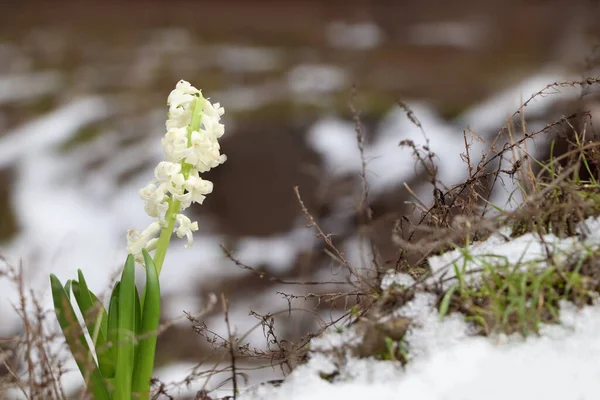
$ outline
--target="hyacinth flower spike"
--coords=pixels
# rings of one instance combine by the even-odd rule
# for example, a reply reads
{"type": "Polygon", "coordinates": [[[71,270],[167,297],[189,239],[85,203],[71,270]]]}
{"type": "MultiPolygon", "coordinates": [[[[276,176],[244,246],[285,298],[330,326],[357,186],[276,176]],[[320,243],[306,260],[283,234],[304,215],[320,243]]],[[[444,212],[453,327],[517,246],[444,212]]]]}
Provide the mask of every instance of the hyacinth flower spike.
{"type": "Polygon", "coordinates": [[[50,276],[55,311],[70,351],[74,357],[90,394],[96,399],[124,400],[149,398],[160,315],[160,287],[159,278],[172,235],[186,239],[186,248],[193,244],[193,232],[198,231],[198,224],[181,213],[194,203],[202,203],[213,190],[213,183],[203,179],[200,174],[208,171],[226,161],[226,156],[221,154],[218,140],[224,135],[224,125],[219,121],[225,110],[217,103],[213,104],[202,96],[199,90],[182,80],[170,94],[167,101],[169,109],[165,136],[160,140],[166,158],[155,167],[153,180],[139,191],[146,213],[155,220],[142,231],[132,229],[127,232],[127,257],[120,279],[114,286],[107,310],[97,296],[89,290],[82,271],[78,271],[77,279],[68,280],[64,286],[54,274],[50,276]],[[143,266],[146,274],[145,286],[141,298],[135,284],[136,263],[143,266]],[[84,317],[83,326],[79,323],[72,303],[72,298],[84,317]],[[91,340],[86,340],[86,330],[91,340]]]}

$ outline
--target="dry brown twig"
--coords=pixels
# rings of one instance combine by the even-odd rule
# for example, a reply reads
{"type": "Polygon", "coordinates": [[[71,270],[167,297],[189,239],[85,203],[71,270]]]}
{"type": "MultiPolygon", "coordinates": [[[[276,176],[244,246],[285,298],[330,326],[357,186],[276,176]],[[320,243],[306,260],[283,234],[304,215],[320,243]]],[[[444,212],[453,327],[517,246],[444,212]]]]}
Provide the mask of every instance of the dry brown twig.
{"type": "Polygon", "coordinates": [[[236,359],[234,346],[236,346],[237,340],[233,336],[231,329],[229,318],[229,309],[227,300],[223,293],[221,296],[221,301],[225,318],[225,321],[227,329],[229,348],[230,357],[231,361],[232,378],[233,388],[233,399],[235,400],[237,398],[238,390],[237,378],[236,363],[236,359]]]}
{"type": "Polygon", "coordinates": [[[298,201],[301,207],[302,212],[308,221],[309,222],[309,226],[314,228],[318,232],[317,237],[323,238],[330,251],[332,251],[334,256],[333,258],[338,262],[343,265],[347,268],[351,275],[355,277],[359,283],[362,283],[362,279],[360,275],[356,272],[349,262],[345,259],[344,255],[339,251],[332,241],[330,235],[325,234],[308,210],[305,205],[300,195],[298,186],[294,186],[294,191],[296,195],[298,201]]]}
{"type": "Polygon", "coordinates": [[[255,268],[243,263],[239,260],[233,256],[232,252],[225,247],[222,243],[220,246],[224,252],[227,258],[231,260],[237,266],[245,270],[250,271],[261,279],[267,278],[266,279],[272,282],[288,285],[312,285],[335,284],[348,284],[348,282],[342,281],[288,281],[268,274],[267,272],[259,271],[255,268]]]}
{"type": "MultiPolygon", "coordinates": [[[[356,86],[353,86],[349,103],[349,107],[351,111],[354,120],[356,137],[361,163],[361,172],[360,174],[363,187],[363,194],[360,201],[358,214],[364,217],[367,224],[371,223],[373,219],[373,212],[369,204],[369,186],[367,178],[367,166],[364,147],[365,140],[364,133],[364,129],[359,112],[355,105],[356,97],[357,93],[356,86]]],[[[376,272],[378,282],[380,279],[381,269],[381,265],[379,252],[372,237],[369,240],[370,249],[372,257],[372,262],[376,272]]]]}

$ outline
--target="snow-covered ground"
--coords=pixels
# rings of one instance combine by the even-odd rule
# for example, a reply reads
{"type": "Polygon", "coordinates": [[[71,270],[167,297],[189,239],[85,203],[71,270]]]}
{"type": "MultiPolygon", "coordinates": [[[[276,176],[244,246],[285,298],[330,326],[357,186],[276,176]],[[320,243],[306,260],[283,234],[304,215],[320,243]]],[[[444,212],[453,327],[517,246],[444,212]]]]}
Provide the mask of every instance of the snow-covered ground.
{"type": "Polygon", "coordinates": [[[459,319],[450,317],[440,324],[432,306],[433,300],[425,295],[416,298],[408,307],[413,307],[426,324],[412,336],[422,334],[423,345],[436,350],[414,360],[404,369],[395,363],[370,359],[350,359],[334,382],[323,379],[320,374],[328,374],[338,369],[331,360],[322,356],[316,356],[293,372],[279,388],[265,385],[250,389],[239,397],[243,400],[281,399],[292,400],[317,400],[337,398],[361,400],[365,398],[390,399],[404,398],[417,400],[502,400],[506,399],[525,400],[540,398],[551,400],[576,399],[580,400],[597,399],[600,388],[600,338],[598,334],[600,327],[600,306],[589,306],[579,310],[564,302],[561,308],[561,325],[543,326],[540,337],[492,339],[467,336],[468,327],[459,319]]]}
{"type": "MultiPolygon", "coordinates": [[[[283,399],[290,400],[342,398],[346,400],[359,400],[369,397],[380,399],[458,400],[501,399],[527,400],[537,398],[553,400],[571,399],[590,400],[598,398],[600,387],[600,334],[600,303],[579,309],[569,302],[562,302],[560,308],[560,324],[542,326],[538,336],[498,335],[487,337],[476,336],[461,314],[455,313],[440,320],[435,295],[422,292],[416,294],[413,300],[392,313],[412,320],[410,328],[404,338],[407,348],[409,362],[405,368],[398,362],[356,358],[349,353],[340,361],[340,349],[346,348],[361,340],[361,333],[351,327],[344,332],[331,331],[312,341],[310,361],[299,367],[279,386],[259,385],[244,392],[240,398],[244,400],[283,399]]],[[[504,259],[511,265],[535,262],[542,268],[547,265],[547,254],[540,250],[543,240],[552,241],[550,246],[556,255],[579,253],[584,249],[597,250],[600,244],[597,235],[562,239],[547,237],[543,239],[529,234],[498,245],[496,236],[472,246],[468,250],[476,259],[483,255],[504,259]]],[[[447,257],[433,257],[428,260],[432,269],[437,272],[448,267],[449,259],[462,265],[460,252],[449,252],[447,257]]],[[[411,284],[411,279],[403,275],[393,274],[383,281],[387,287],[394,280],[400,284],[411,284]]],[[[588,219],[584,225],[587,231],[598,227],[598,219],[588,219]]]]}

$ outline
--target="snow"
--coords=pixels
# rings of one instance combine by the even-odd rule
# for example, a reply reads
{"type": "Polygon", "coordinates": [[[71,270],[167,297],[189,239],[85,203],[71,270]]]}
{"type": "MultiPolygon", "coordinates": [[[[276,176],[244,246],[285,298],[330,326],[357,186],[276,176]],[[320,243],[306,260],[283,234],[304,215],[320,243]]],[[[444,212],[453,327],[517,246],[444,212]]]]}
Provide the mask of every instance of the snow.
{"type": "Polygon", "coordinates": [[[336,48],[360,51],[372,49],[377,47],[382,42],[383,34],[381,30],[376,24],[368,22],[350,23],[343,21],[334,21],[329,24],[326,29],[326,35],[328,42],[332,47],[336,48]]]}
{"type": "Polygon", "coordinates": [[[264,264],[268,267],[270,271],[276,271],[280,273],[287,271],[293,267],[299,254],[304,251],[308,251],[315,245],[316,239],[314,233],[308,230],[303,216],[302,220],[297,223],[297,227],[289,232],[271,237],[249,237],[240,239],[236,247],[235,256],[237,259],[242,260],[245,264],[257,266],[264,264]]]}
{"type": "Polygon", "coordinates": [[[54,94],[62,87],[63,81],[63,75],[56,71],[44,71],[44,72],[13,74],[0,76],[0,105],[17,102],[35,99],[45,95],[54,94]]]}
{"type": "MultiPolygon", "coordinates": [[[[567,80],[572,77],[566,76],[564,71],[548,67],[540,69],[539,73],[523,80],[515,85],[499,92],[482,102],[468,109],[458,117],[456,123],[462,127],[468,126],[476,132],[481,133],[490,132],[497,133],[511,115],[518,110],[520,105],[533,94],[543,89],[550,83],[567,80]]],[[[551,107],[553,99],[559,99],[555,96],[539,96],[524,108],[525,118],[532,118],[539,117],[551,107]]],[[[582,92],[577,86],[560,89],[560,100],[563,101],[576,98],[582,92]]],[[[557,90],[553,89],[545,93],[557,93],[557,90]]]]}
{"type": "MultiPolygon", "coordinates": [[[[463,182],[468,176],[468,168],[460,155],[465,152],[462,133],[467,126],[484,139],[485,144],[471,138],[467,131],[467,140],[472,143],[469,151],[473,163],[477,165],[483,154],[487,153],[498,132],[507,120],[530,95],[542,89],[549,83],[570,79],[562,70],[549,67],[513,86],[506,89],[471,107],[452,121],[445,121],[432,107],[417,101],[405,100],[420,121],[429,141],[429,147],[436,155],[434,161],[438,167],[438,180],[448,187],[463,182]]],[[[375,196],[411,180],[420,169],[409,147],[398,147],[401,140],[412,140],[420,149],[428,143],[420,128],[408,119],[404,110],[394,107],[383,119],[372,142],[366,143],[364,150],[367,163],[367,176],[371,193],[375,196]]],[[[354,123],[327,115],[318,121],[308,130],[307,144],[323,157],[326,171],[331,177],[361,173],[360,154],[357,145],[354,123]]],[[[580,88],[560,88],[561,96],[539,96],[523,110],[527,119],[539,118],[552,107],[553,101],[573,99],[580,93],[580,88]]],[[[518,188],[516,183],[506,177],[503,185],[497,185],[492,194],[491,203],[508,209],[516,206],[519,194],[513,194],[518,188]]],[[[430,186],[413,188],[421,202],[428,204],[432,199],[430,186]]],[[[543,135],[526,142],[529,150],[535,154],[536,145],[544,147],[548,139],[543,135]]],[[[502,137],[495,147],[500,148],[510,138],[502,137]]],[[[505,168],[512,168],[511,160],[505,160],[505,168]]],[[[537,127],[536,123],[530,123],[529,129],[537,127]]],[[[547,93],[556,93],[554,88],[547,93]]],[[[520,130],[514,135],[521,136],[520,130]]]]}
{"type": "MultiPolygon", "coordinates": [[[[371,194],[376,196],[414,177],[417,170],[411,148],[398,146],[401,140],[411,140],[418,145],[425,145],[425,139],[420,129],[408,120],[404,111],[396,107],[382,121],[378,134],[372,143],[365,144],[364,152],[367,163],[367,177],[371,194]]],[[[354,123],[342,121],[329,117],[319,121],[309,130],[307,138],[309,145],[323,157],[327,171],[334,176],[341,176],[352,173],[357,175],[361,170],[361,161],[357,143],[354,123]]],[[[440,166],[440,180],[449,184],[456,183],[468,172],[459,154],[464,150],[463,140],[447,140],[457,135],[458,128],[444,122],[431,108],[419,103],[412,103],[411,107],[423,125],[430,141],[430,148],[435,153],[440,166]]],[[[476,142],[473,148],[473,153],[480,154],[483,147],[476,142]]]]}
{"type": "MultiPolygon", "coordinates": [[[[578,237],[559,238],[552,234],[541,235],[532,233],[528,233],[508,241],[506,229],[503,234],[498,233],[493,235],[485,241],[472,244],[466,249],[457,249],[428,259],[433,276],[429,279],[432,281],[436,280],[443,274],[443,278],[455,278],[455,269],[451,266],[456,265],[462,273],[466,273],[466,279],[477,279],[477,274],[467,274],[489,266],[513,266],[530,267],[535,266],[540,269],[547,268],[549,255],[552,259],[554,264],[560,264],[567,260],[570,255],[581,254],[600,247],[600,234],[591,234],[582,239],[578,237]]],[[[576,227],[581,232],[596,232],[600,223],[598,219],[591,217],[576,227]]],[[[445,280],[445,285],[453,284],[452,280],[445,280]]]]}
{"type": "Polygon", "coordinates": [[[394,285],[401,287],[408,287],[414,284],[415,281],[409,274],[396,272],[392,270],[383,276],[381,284],[381,289],[385,290],[394,285]]]}
{"type": "Polygon", "coordinates": [[[405,398],[423,400],[491,400],[544,398],[551,400],[574,399],[589,400],[596,399],[600,384],[600,365],[596,362],[600,356],[600,339],[597,334],[600,324],[600,306],[589,306],[577,311],[564,303],[561,309],[562,325],[544,327],[540,337],[507,340],[503,343],[495,343],[489,339],[481,337],[466,337],[456,326],[443,330],[436,330],[437,334],[423,341],[437,341],[442,336],[454,338],[453,343],[448,339],[434,351],[411,361],[405,369],[394,363],[369,359],[350,359],[342,375],[331,383],[320,377],[320,373],[329,374],[337,368],[332,360],[316,356],[306,364],[297,368],[279,388],[264,385],[253,388],[241,395],[240,400],[283,399],[293,400],[342,398],[348,400],[369,398],[386,399],[405,398]]]}
{"type": "MultiPolygon", "coordinates": [[[[408,363],[404,368],[399,362],[379,361],[371,358],[361,359],[352,356],[349,349],[361,342],[361,331],[356,324],[341,330],[330,328],[325,334],[312,340],[309,361],[292,372],[280,386],[260,385],[252,387],[240,396],[241,400],[284,399],[297,400],[343,398],[347,400],[362,399],[366,396],[381,399],[407,398],[432,400],[519,399],[543,398],[561,400],[565,398],[595,399],[600,388],[600,365],[596,362],[600,354],[600,303],[578,309],[572,304],[564,301],[560,303],[560,324],[542,326],[539,336],[522,337],[516,334],[509,336],[501,334],[488,337],[477,336],[461,314],[454,313],[440,319],[436,305],[436,295],[425,292],[417,292],[411,301],[379,319],[381,323],[389,319],[410,318],[411,324],[403,340],[407,347],[408,363]]],[[[502,263],[515,266],[536,261],[541,269],[547,266],[547,252],[539,235],[528,234],[509,240],[510,230],[504,229],[483,242],[471,245],[466,250],[472,257],[463,261],[467,271],[478,266],[475,260],[486,257],[487,261],[493,263],[500,259],[502,263]]],[[[580,253],[600,246],[600,236],[594,233],[600,225],[600,218],[590,218],[577,225],[578,236],[561,239],[553,235],[546,235],[542,238],[555,257],[580,253]]],[[[463,258],[465,252],[455,250],[440,256],[429,257],[428,261],[434,273],[445,270],[450,262],[463,258]]],[[[393,284],[408,286],[415,281],[405,274],[388,271],[382,282],[382,288],[387,289],[393,284]]]]}
{"type": "Polygon", "coordinates": [[[234,86],[230,87],[226,90],[220,92],[216,92],[213,97],[219,101],[222,105],[227,104],[227,109],[240,111],[247,110],[254,110],[276,101],[283,99],[285,94],[285,90],[279,83],[266,81],[266,83],[253,86],[234,86]]]}
{"type": "Polygon", "coordinates": [[[348,77],[343,68],[337,66],[321,64],[301,64],[292,68],[287,74],[287,79],[288,85],[293,94],[297,96],[305,96],[316,97],[320,94],[324,94],[338,90],[347,86],[348,82],[348,77]]]}
{"type": "MultiPolygon", "coordinates": [[[[361,340],[354,325],[341,331],[330,330],[321,337],[313,339],[309,361],[292,372],[280,386],[260,385],[252,387],[240,396],[240,400],[284,399],[291,400],[342,398],[346,400],[361,400],[367,396],[379,399],[405,398],[423,400],[531,399],[538,398],[562,400],[566,398],[595,399],[600,388],[600,336],[596,335],[600,327],[600,303],[579,309],[567,302],[560,303],[560,324],[541,326],[540,336],[498,335],[489,337],[475,336],[462,315],[455,313],[440,319],[436,307],[436,295],[420,291],[408,303],[384,318],[411,318],[411,325],[404,339],[407,346],[409,363],[404,367],[397,362],[355,358],[348,353],[340,358],[341,349],[350,347],[361,340]]],[[[470,252],[482,251],[499,255],[514,264],[528,259],[537,260],[540,254],[534,238],[530,237],[525,240],[523,236],[499,245],[497,236],[486,243],[472,246],[470,252]]],[[[563,250],[581,251],[579,237],[557,241],[563,250]]],[[[389,273],[384,285],[389,286],[390,282],[409,281],[401,274],[389,273]]],[[[581,225],[590,228],[597,227],[599,219],[589,219],[581,225]]],[[[428,260],[433,267],[440,264],[440,257],[433,257],[428,260]]],[[[584,240],[586,244],[599,244],[588,238],[584,240]]]]}
{"type": "Polygon", "coordinates": [[[273,48],[231,45],[221,45],[216,47],[216,62],[223,70],[236,73],[252,72],[262,72],[274,70],[280,67],[282,62],[282,51],[273,48]]]}

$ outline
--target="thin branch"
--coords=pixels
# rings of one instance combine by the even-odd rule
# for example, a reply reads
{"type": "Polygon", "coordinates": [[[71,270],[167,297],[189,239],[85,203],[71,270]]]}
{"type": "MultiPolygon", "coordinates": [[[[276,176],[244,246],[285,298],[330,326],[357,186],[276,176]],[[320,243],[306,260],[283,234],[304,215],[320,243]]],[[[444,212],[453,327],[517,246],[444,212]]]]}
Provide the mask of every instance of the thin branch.
{"type": "Polygon", "coordinates": [[[265,278],[269,281],[278,283],[282,284],[293,285],[312,285],[335,284],[348,284],[348,282],[340,281],[308,281],[304,282],[298,281],[289,281],[270,275],[265,272],[259,271],[255,268],[247,265],[243,263],[234,257],[230,250],[228,250],[225,246],[221,244],[220,246],[224,252],[227,258],[231,260],[234,264],[242,269],[250,271],[261,279],[265,278]]]}
{"type": "Polygon", "coordinates": [[[351,265],[333,243],[331,240],[330,235],[326,235],[315,220],[306,207],[300,195],[298,186],[294,186],[294,191],[303,213],[309,223],[309,226],[314,228],[318,233],[317,237],[322,237],[328,247],[333,251],[338,260],[347,268],[351,275],[355,277],[359,282],[363,282],[361,278],[351,265]]]}
{"type": "Polygon", "coordinates": [[[236,369],[236,359],[235,354],[234,343],[236,340],[233,336],[231,330],[229,318],[228,303],[223,293],[221,296],[221,300],[225,317],[225,320],[227,328],[229,347],[229,352],[231,360],[232,377],[233,391],[233,399],[236,400],[237,399],[238,389],[236,369]]]}

